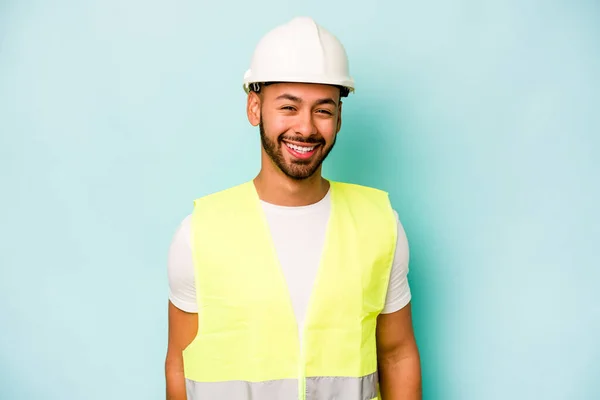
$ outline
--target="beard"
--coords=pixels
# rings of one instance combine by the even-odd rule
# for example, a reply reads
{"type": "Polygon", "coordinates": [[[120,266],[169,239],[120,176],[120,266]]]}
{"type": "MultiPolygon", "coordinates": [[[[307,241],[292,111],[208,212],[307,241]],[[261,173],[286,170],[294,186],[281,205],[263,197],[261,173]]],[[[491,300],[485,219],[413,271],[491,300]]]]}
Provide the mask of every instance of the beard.
{"type": "Polygon", "coordinates": [[[275,141],[269,138],[265,133],[262,116],[259,126],[261,141],[264,150],[275,165],[288,177],[295,180],[304,180],[314,175],[333,148],[337,137],[335,136],[330,146],[326,147],[326,143],[322,136],[318,134],[306,138],[302,136],[286,136],[283,134],[279,135],[275,141]],[[308,160],[294,159],[290,161],[286,161],[283,153],[284,139],[292,141],[310,144],[319,145],[320,147],[315,154],[308,160]]]}

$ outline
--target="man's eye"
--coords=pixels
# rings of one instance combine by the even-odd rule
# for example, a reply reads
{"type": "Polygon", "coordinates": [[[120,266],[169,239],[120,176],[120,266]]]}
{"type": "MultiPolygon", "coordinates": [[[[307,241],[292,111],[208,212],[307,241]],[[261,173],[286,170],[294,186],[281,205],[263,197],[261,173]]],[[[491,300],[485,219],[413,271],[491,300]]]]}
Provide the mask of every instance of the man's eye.
{"type": "Polygon", "coordinates": [[[323,113],[327,115],[332,115],[332,113],[328,110],[321,109],[323,110],[318,110],[318,113],[323,113]]]}

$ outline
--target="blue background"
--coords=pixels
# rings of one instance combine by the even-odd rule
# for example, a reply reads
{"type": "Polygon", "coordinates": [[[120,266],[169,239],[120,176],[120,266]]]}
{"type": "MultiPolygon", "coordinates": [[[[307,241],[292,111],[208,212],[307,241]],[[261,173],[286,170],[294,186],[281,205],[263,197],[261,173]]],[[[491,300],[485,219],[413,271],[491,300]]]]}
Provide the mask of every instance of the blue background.
{"type": "Polygon", "coordinates": [[[376,186],[389,191],[409,237],[415,328],[422,356],[425,399],[457,400],[534,399],[588,400],[600,398],[600,303],[599,299],[600,183],[600,3],[593,1],[320,1],[286,2],[257,0],[253,2],[157,1],[16,1],[0,0],[0,399],[163,399],[167,293],[166,259],[169,243],[179,222],[190,212],[193,198],[251,179],[259,168],[259,135],[246,119],[242,79],[257,40],[270,29],[298,15],[310,15],[341,39],[347,50],[358,91],[345,101],[341,136],[324,170],[329,178],[376,186]]]}

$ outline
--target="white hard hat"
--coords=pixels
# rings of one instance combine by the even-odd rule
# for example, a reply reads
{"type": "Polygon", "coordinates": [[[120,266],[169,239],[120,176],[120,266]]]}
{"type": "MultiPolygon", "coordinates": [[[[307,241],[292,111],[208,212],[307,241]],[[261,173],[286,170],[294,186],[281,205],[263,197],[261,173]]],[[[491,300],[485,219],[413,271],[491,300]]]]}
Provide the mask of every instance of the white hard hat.
{"type": "Polygon", "coordinates": [[[269,32],[261,39],[256,47],[251,61],[251,65],[244,75],[243,86],[247,94],[252,88],[252,84],[258,84],[268,82],[292,82],[329,84],[344,87],[349,92],[354,92],[354,80],[349,74],[349,65],[346,51],[341,43],[335,36],[308,17],[298,17],[285,24],[277,27],[269,32]]]}

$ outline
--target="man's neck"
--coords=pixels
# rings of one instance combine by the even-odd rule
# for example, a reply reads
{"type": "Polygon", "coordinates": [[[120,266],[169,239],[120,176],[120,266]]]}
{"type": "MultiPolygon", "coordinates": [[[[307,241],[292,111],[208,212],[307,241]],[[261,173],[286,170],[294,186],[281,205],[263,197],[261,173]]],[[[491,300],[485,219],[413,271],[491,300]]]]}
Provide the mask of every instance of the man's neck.
{"type": "Polygon", "coordinates": [[[260,199],[268,203],[284,206],[303,206],[316,203],[324,198],[329,189],[329,182],[321,176],[320,168],[314,175],[306,179],[300,180],[295,180],[286,176],[282,173],[268,173],[262,169],[254,180],[254,184],[260,199]]]}

